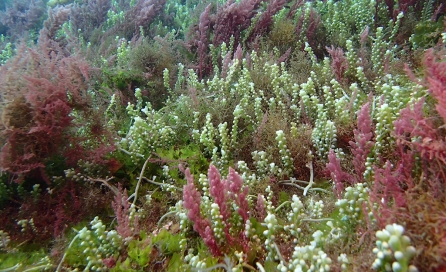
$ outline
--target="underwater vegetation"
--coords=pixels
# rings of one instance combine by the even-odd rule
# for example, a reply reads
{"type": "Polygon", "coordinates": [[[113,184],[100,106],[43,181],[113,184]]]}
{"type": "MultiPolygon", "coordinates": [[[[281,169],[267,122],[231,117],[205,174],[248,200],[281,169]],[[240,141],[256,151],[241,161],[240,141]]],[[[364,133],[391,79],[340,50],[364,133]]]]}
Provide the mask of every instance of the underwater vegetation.
{"type": "Polygon", "coordinates": [[[0,2],[0,271],[390,271],[446,271],[446,4],[439,0],[343,0],[339,1],[267,0],[9,0],[0,2]]]}

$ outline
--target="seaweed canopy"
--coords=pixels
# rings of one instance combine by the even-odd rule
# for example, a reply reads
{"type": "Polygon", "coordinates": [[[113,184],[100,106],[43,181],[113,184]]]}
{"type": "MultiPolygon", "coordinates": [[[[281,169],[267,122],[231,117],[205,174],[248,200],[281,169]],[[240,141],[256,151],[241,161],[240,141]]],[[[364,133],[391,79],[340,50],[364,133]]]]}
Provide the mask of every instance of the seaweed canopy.
{"type": "Polygon", "coordinates": [[[0,92],[2,96],[2,124],[5,128],[2,135],[4,144],[0,154],[0,161],[2,169],[18,176],[17,182],[21,182],[25,174],[35,170],[43,170],[45,159],[55,154],[68,139],[66,130],[71,124],[72,119],[70,115],[73,108],[81,108],[89,103],[85,93],[88,76],[88,64],[80,58],[72,56],[66,57],[58,47],[50,43],[46,44],[42,43],[35,48],[20,47],[15,57],[1,68],[0,92]]]}

